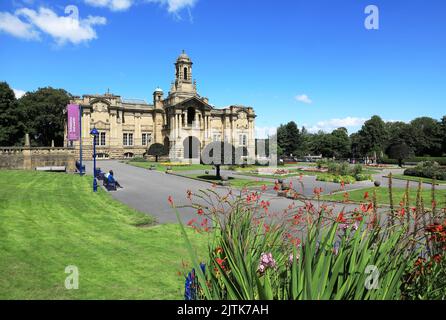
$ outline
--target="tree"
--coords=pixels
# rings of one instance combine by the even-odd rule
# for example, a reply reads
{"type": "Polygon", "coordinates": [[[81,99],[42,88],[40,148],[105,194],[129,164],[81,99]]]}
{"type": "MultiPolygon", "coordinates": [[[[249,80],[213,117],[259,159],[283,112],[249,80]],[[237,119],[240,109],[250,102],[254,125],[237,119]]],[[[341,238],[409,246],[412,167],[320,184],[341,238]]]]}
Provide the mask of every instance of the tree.
{"type": "Polygon", "coordinates": [[[305,127],[306,126],[303,126],[300,134],[299,149],[297,153],[298,156],[304,156],[309,154],[310,152],[311,135],[305,127]]]}
{"type": "Polygon", "coordinates": [[[277,138],[278,144],[285,155],[291,155],[291,154],[295,155],[299,153],[300,135],[299,130],[296,123],[293,120],[285,125],[281,125],[277,130],[277,138]]]}
{"type": "Polygon", "coordinates": [[[442,151],[443,155],[446,155],[446,116],[443,116],[442,120],[441,121],[441,127],[442,145],[442,151]]]}
{"type": "Polygon", "coordinates": [[[331,133],[331,147],[333,152],[333,156],[337,158],[346,158],[350,156],[351,152],[351,143],[350,138],[349,138],[347,129],[343,127],[342,127],[335,130],[331,133]]]}
{"type": "Polygon", "coordinates": [[[157,143],[153,143],[149,148],[147,154],[151,156],[155,156],[156,162],[158,162],[158,157],[167,155],[168,152],[163,144],[157,143]]]}
{"type": "Polygon", "coordinates": [[[310,148],[312,153],[316,155],[323,155],[321,156],[326,157],[330,158],[334,156],[333,147],[333,136],[322,131],[320,131],[317,133],[312,135],[310,139],[311,143],[311,144],[310,148]]]}
{"type": "Polygon", "coordinates": [[[42,146],[50,146],[53,139],[56,145],[62,146],[64,141],[64,121],[65,117],[64,112],[72,96],[63,89],[54,89],[49,87],[38,89],[37,91],[28,93],[18,100],[20,110],[25,116],[23,120],[26,132],[28,132],[33,140],[35,145],[42,146]]]}
{"type": "Polygon", "coordinates": [[[23,125],[20,120],[20,113],[15,95],[13,90],[9,86],[6,82],[0,82],[0,146],[11,146],[18,145],[23,137],[24,136],[23,125]]]}
{"type": "Polygon", "coordinates": [[[380,117],[375,115],[370,120],[366,121],[355,137],[356,141],[357,150],[360,154],[364,156],[371,155],[375,153],[379,154],[384,151],[385,146],[388,138],[386,127],[384,121],[380,117]]]}
{"type": "Polygon", "coordinates": [[[208,144],[203,150],[201,159],[203,164],[215,166],[216,170],[216,177],[221,180],[221,165],[238,165],[243,164],[243,156],[245,151],[241,148],[236,150],[234,146],[227,142],[218,141],[208,144]]]}
{"type": "Polygon", "coordinates": [[[412,151],[410,147],[404,142],[399,141],[394,143],[390,145],[386,151],[387,155],[392,159],[398,160],[398,164],[401,168],[403,165],[404,160],[410,157],[412,153],[412,151]]]}
{"type": "Polygon", "coordinates": [[[441,123],[436,120],[429,117],[421,117],[415,119],[411,121],[410,125],[411,137],[411,145],[414,149],[416,156],[442,156],[442,142],[441,123]]]}

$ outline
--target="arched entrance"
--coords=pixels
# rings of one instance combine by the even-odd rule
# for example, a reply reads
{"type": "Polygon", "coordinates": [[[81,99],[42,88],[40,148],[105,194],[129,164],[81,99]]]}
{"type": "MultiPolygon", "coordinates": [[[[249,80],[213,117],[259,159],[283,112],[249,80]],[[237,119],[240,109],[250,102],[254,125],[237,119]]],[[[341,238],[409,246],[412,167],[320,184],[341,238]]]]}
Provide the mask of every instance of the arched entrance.
{"type": "Polygon", "coordinates": [[[185,138],[183,142],[184,153],[183,157],[185,158],[183,159],[199,159],[200,157],[200,148],[201,144],[198,138],[192,136],[188,136],[190,137],[185,138]]]}

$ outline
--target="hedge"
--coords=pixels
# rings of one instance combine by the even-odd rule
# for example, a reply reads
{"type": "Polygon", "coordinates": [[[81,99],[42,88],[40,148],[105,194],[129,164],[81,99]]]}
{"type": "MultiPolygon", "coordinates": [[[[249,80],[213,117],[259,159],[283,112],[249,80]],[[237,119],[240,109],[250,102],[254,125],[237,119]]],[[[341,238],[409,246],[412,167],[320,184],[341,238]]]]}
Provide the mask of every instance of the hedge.
{"type": "MultiPolygon", "coordinates": [[[[432,161],[436,162],[442,166],[446,166],[446,157],[414,157],[412,158],[406,159],[405,158],[404,163],[416,163],[428,161],[432,161]]],[[[385,164],[398,164],[398,161],[399,160],[386,158],[381,161],[385,164]]]]}

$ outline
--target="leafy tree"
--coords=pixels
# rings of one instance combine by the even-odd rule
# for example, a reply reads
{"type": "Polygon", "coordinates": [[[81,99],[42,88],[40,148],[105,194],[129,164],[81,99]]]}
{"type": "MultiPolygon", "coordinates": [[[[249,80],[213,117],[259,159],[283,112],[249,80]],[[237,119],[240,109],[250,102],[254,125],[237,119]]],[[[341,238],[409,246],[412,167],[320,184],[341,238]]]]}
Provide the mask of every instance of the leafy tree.
{"type": "Polygon", "coordinates": [[[221,179],[221,165],[239,165],[244,163],[242,157],[246,151],[240,148],[237,151],[234,146],[227,142],[220,141],[216,141],[208,144],[203,150],[201,159],[204,164],[209,165],[213,165],[216,169],[216,177],[221,179]]]}
{"type": "Polygon", "coordinates": [[[18,100],[20,110],[25,115],[24,122],[26,131],[38,146],[50,146],[53,139],[56,145],[63,146],[64,136],[64,121],[65,117],[64,112],[72,96],[63,89],[55,89],[48,87],[38,89],[37,91],[28,93],[18,100]]]}
{"type": "Polygon", "coordinates": [[[380,117],[375,115],[370,120],[366,121],[355,137],[356,141],[355,142],[357,146],[357,150],[360,154],[364,156],[371,155],[376,152],[378,154],[384,151],[388,136],[385,123],[380,117]]]}
{"type": "Polygon", "coordinates": [[[300,136],[300,142],[299,149],[297,153],[298,156],[304,156],[309,154],[311,149],[310,148],[311,139],[311,135],[305,127],[302,127],[301,133],[300,136]]]}
{"type": "Polygon", "coordinates": [[[299,150],[300,138],[300,133],[296,123],[293,120],[285,125],[280,126],[277,131],[277,138],[278,144],[282,150],[285,155],[289,155],[293,154],[294,155],[298,154],[299,150]]]}
{"type": "Polygon", "coordinates": [[[436,120],[429,117],[421,117],[414,119],[410,124],[411,138],[412,144],[410,145],[414,148],[416,156],[424,156],[428,155],[433,156],[442,156],[442,142],[441,124],[436,120]]]}
{"type": "Polygon", "coordinates": [[[158,158],[161,156],[163,156],[167,155],[168,152],[166,148],[163,144],[159,143],[153,143],[149,148],[147,152],[147,154],[151,156],[155,156],[156,162],[158,162],[158,158]]]}
{"type": "Polygon", "coordinates": [[[404,142],[399,141],[394,143],[390,145],[386,151],[386,152],[389,157],[389,158],[398,160],[398,165],[402,168],[404,160],[408,158],[412,155],[412,151],[410,147],[404,142]]]}
{"type": "Polygon", "coordinates": [[[441,127],[442,145],[442,152],[444,156],[446,153],[446,116],[443,116],[442,120],[441,121],[441,127]]]}
{"type": "Polygon", "coordinates": [[[351,143],[349,135],[348,137],[348,132],[346,128],[342,127],[335,130],[331,133],[331,147],[333,152],[333,156],[337,158],[346,158],[350,156],[351,152],[351,143]]]}
{"type": "Polygon", "coordinates": [[[18,105],[13,91],[6,82],[0,82],[0,146],[11,146],[19,144],[24,135],[23,129],[23,125],[20,120],[20,113],[18,109],[18,105]]]}
{"type": "Polygon", "coordinates": [[[321,155],[324,157],[330,157],[330,158],[334,156],[333,145],[333,136],[322,131],[320,131],[317,133],[312,135],[311,140],[310,138],[311,144],[311,152],[316,155],[321,155]]]}

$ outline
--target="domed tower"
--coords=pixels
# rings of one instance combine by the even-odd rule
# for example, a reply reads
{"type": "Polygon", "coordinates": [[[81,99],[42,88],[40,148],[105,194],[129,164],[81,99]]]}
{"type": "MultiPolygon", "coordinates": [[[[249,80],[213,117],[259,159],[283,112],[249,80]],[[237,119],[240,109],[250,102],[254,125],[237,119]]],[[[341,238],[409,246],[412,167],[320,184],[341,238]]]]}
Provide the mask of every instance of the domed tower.
{"type": "Polygon", "coordinates": [[[162,89],[158,87],[157,87],[154,92],[153,95],[153,104],[155,109],[162,109],[163,105],[163,94],[164,94],[162,89]]]}
{"type": "Polygon", "coordinates": [[[175,81],[174,86],[172,91],[175,92],[187,93],[191,93],[196,94],[196,89],[195,84],[193,80],[192,73],[192,67],[193,63],[187,54],[183,50],[182,54],[178,57],[175,63],[175,81]]]}

